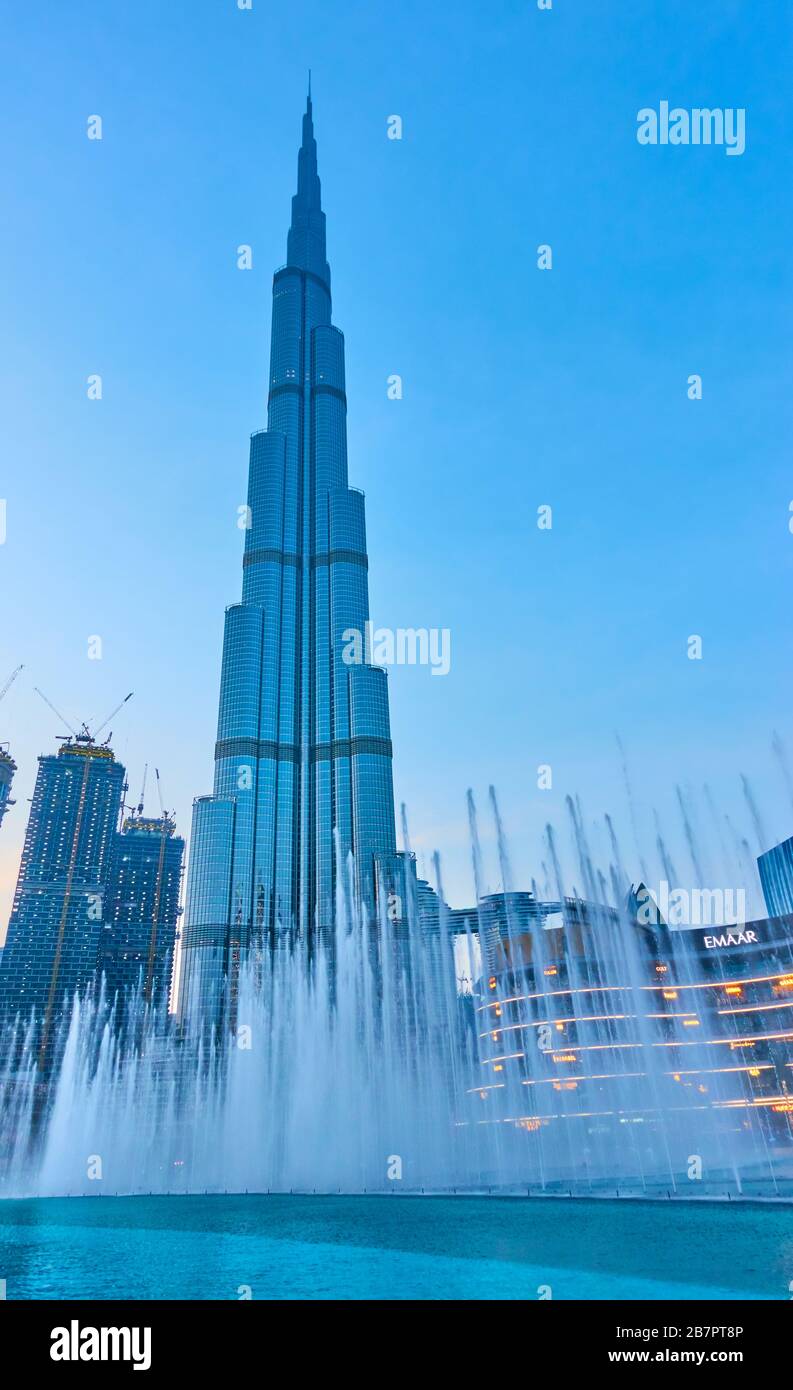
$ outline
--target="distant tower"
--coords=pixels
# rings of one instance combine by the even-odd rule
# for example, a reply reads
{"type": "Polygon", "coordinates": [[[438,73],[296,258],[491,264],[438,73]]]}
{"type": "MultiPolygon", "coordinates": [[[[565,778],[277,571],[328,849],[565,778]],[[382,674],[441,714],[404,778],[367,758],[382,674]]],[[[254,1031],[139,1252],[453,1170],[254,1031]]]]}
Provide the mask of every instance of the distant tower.
{"type": "MultiPolygon", "coordinates": [[[[10,754],[8,743],[1,743],[0,748],[0,826],[9,806],[15,804],[10,796],[11,785],[17,766],[10,754]]],[[[0,688],[0,701],[2,701],[17,677],[23,666],[19,664],[0,688]]]]}
{"type": "Polygon", "coordinates": [[[0,826],[8,807],[14,804],[10,796],[10,792],[14,774],[17,770],[17,766],[10,754],[8,744],[0,745],[0,826]]]}
{"type": "Polygon", "coordinates": [[[374,916],[380,884],[393,880],[396,849],[387,679],[385,671],[351,654],[351,631],[363,642],[369,616],[368,565],[363,494],[348,483],[344,338],[331,319],[331,289],[310,94],[303,122],[286,262],[274,275],[267,427],[251,437],[242,598],[226,611],[213,795],[195,800],[184,938],[182,1008],[216,1016],[218,999],[233,997],[236,967],[249,953],[290,933],[308,943],[334,926],[338,886],[335,835],[343,858],[355,854],[358,897],[369,917],[374,916]]]}
{"type": "Polygon", "coordinates": [[[124,821],[122,832],[114,837],[100,945],[99,966],[104,974],[108,995],[127,996],[139,987],[145,1000],[156,1005],[168,1005],[180,908],[179,904],[185,842],[175,834],[175,821],[165,814],[153,820],[134,814],[124,821]]]}
{"type": "Polygon", "coordinates": [[[793,913],[793,836],[762,854],[757,859],[758,870],[766,906],[769,916],[780,916],[793,913]]]}
{"type": "Polygon", "coordinates": [[[37,776],[0,973],[0,1013],[28,1016],[35,1009],[41,1064],[46,1061],[65,1002],[95,979],[105,891],[115,830],[118,823],[125,772],[107,744],[99,745],[86,733],[64,742],[56,755],[39,756],[37,776]]]}

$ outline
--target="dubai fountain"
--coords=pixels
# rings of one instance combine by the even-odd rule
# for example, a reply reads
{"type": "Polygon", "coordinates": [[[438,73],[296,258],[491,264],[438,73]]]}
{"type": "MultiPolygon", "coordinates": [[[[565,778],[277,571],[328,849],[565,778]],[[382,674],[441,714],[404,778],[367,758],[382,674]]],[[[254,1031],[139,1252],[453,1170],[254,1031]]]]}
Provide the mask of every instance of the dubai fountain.
{"type": "MultiPolygon", "coordinates": [[[[98,994],[75,999],[62,1024],[57,1067],[39,1074],[34,1021],[18,1019],[5,1030],[0,1071],[0,1192],[7,1196],[163,1192],[505,1192],[627,1196],[790,1195],[790,1140],[769,1124],[769,1107],[752,1103],[753,1071],[727,1030],[716,1047],[690,931],[664,932],[664,989],[647,980],[648,951],[629,902],[630,879],[611,819],[600,823],[605,867],[599,870],[579,805],[568,801],[574,876],[566,883],[555,830],[546,828],[541,880],[530,894],[516,895],[496,796],[490,793],[503,908],[494,958],[470,968],[488,950],[489,912],[477,811],[468,796],[477,907],[463,920],[444,905],[439,859],[434,860],[439,909],[431,932],[413,900],[398,930],[385,914],[376,928],[364,925],[354,904],[352,864],[340,864],[336,935],[311,949],[284,933],[282,947],[255,953],[241,969],[233,1018],[218,1030],[151,1009],[140,996],[123,1002],[98,994]],[[468,979],[460,986],[460,960],[468,961],[468,979]]],[[[793,1035],[782,1029],[773,1051],[771,1093],[785,1094],[793,1063],[793,1035]]],[[[681,810],[698,882],[710,871],[725,877],[694,835],[692,810],[681,797],[681,810]]],[[[659,831],[654,857],[673,884],[678,876],[659,831]]],[[[748,845],[736,838],[732,857],[723,839],[719,853],[746,863],[748,845]]],[[[779,969],[793,973],[789,932],[779,969]]]]}

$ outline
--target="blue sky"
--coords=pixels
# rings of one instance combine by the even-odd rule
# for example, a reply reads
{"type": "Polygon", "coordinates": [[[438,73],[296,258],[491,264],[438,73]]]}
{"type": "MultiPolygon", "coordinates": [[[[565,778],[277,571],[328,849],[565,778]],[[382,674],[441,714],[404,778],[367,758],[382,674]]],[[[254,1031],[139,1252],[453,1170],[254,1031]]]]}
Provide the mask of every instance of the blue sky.
{"type": "MultiPolygon", "coordinates": [[[[656,809],[683,879],[688,867],[675,812],[675,783],[698,795],[703,783],[757,852],[738,774],[750,778],[768,843],[793,833],[793,807],[769,745],[774,728],[791,745],[790,440],[791,6],[732,1],[555,0],[549,13],[524,0],[431,7],[417,0],[235,5],[237,0],[86,0],[78,9],[45,0],[5,15],[2,66],[6,216],[0,227],[3,451],[0,497],[7,500],[7,539],[0,549],[0,680],[21,660],[27,666],[0,708],[0,730],[20,764],[14,807],[0,834],[0,936],[5,924],[39,752],[51,750],[60,727],[32,690],[39,684],[70,720],[103,716],[133,688],[113,736],[137,795],[145,760],[160,767],[166,798],[187,831],[192,797],[210,789],[224,605],[240,597],[238,507],[245,499],[248,434],[265,423],[272,269],[283,263],[307,68],[311,67],[336,322],[346,332],[351,483],[366,490],[373,616],[378,624],[451,628],[452,672],[440,679],[424,668],[394,668],[390,677],[396,784],[421,858],[439,848],[451,901],[471,901],[465,794],[470,784],[483,808],[491,781],[499,790],[516,883],[540,874],[542,827],[551,819],[567,841],[565,795],[579,793],[587,823],[613,812],[630,873],[637,865],[615,733],[628,752],[640,837],[651,855],[656,809]],[[739,159],[716,147],[642,147],[635,140],[637,110],[667,99],[675,106],[745,107],[747,150],[739,159]],[[253,245],[254,271],[237,271],[235,248],[253,245]],[[88,374],[102,373],[103,401],[86,400],[88,374]],[[554,270],[538,272],[536,247],[553,245],[554,270]],[[553,506],[553,531],[537,530],[538,505],[553,506]],[[403,375],[404,399],[387,400],[389,374],[403,375]],[[703,661],[687,660],[689,634],[703,636],[703,661]],[[537,789],[537,765],[553,766],[553,790],[537,789]],[[687,400],[689,374],[702,374],[703,400],[687,400]],[[103,141],[85,138],[91,114],[103,116],[103,141]],[[404,119],[402,142],[385,137],[390,114],[404,119]],[[103,660],[87,659],[89,636],[103,637],[103,660]]],[[[499,885],[491,846],[487,881],[499,885]]]]}

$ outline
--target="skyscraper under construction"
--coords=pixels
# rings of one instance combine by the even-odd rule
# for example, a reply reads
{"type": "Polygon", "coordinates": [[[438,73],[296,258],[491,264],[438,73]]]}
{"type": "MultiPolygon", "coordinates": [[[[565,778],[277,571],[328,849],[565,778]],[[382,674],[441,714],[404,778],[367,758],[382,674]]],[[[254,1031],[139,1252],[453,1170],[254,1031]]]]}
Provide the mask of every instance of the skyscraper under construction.
{"type": "Polygon", "coordinates": [[[63,1004],[95,980],[107,876],[126,772],[107,744],[98,744],[86,733],[64,741],[56,754],[40,756],[17,884],[0,971],[0,1014],[36,1015],[37,1042],[42,1063],[47,1059],[63,1004]]]}
{"type": "Polygon", "coordinates": [[[7,744],[1,744],[0,749],[0,826],[10,805],[14,804],[10,795],[12,782],[17,766],[11,755],[7,744]]]}
{"type": "Polygon", "coordinates": [[[124,1004],[137,995],[144,1002],[167,1011],[171,986],[177,929],[179,919],[184,840],[175,834],[176,821],[164,811],[158,818],[144,817],[142,809],[125,818],[121,832],[114,835],[100,940],[98,965],[109,999],[114,1000],[118,1017],[124,1004]]]}
{"type": "MultiPolygon", "coordinates": [[[[18,766],[11,755],[9,745],[0,741],[0,826],[8,809],[14,803],[11,797],[11,786],[18,766]]],[[[21,664],[11,674],[0,689],[0,702],[2,701],[21,670],[23,669],[21,664]]]]}

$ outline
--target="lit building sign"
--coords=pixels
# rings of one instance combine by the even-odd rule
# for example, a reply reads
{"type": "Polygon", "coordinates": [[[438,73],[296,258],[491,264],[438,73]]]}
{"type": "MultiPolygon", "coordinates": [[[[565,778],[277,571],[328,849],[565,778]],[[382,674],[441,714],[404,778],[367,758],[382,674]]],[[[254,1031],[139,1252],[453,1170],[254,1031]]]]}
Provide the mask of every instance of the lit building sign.
{"type": "Polygon", "coordinates": [[[705,935],[703,939],[706,949],[719,949],[744,945],[755,944],[759,941],[756,932],[748,930],[746,931],[728,932],[717,935],[705,935]]]}

